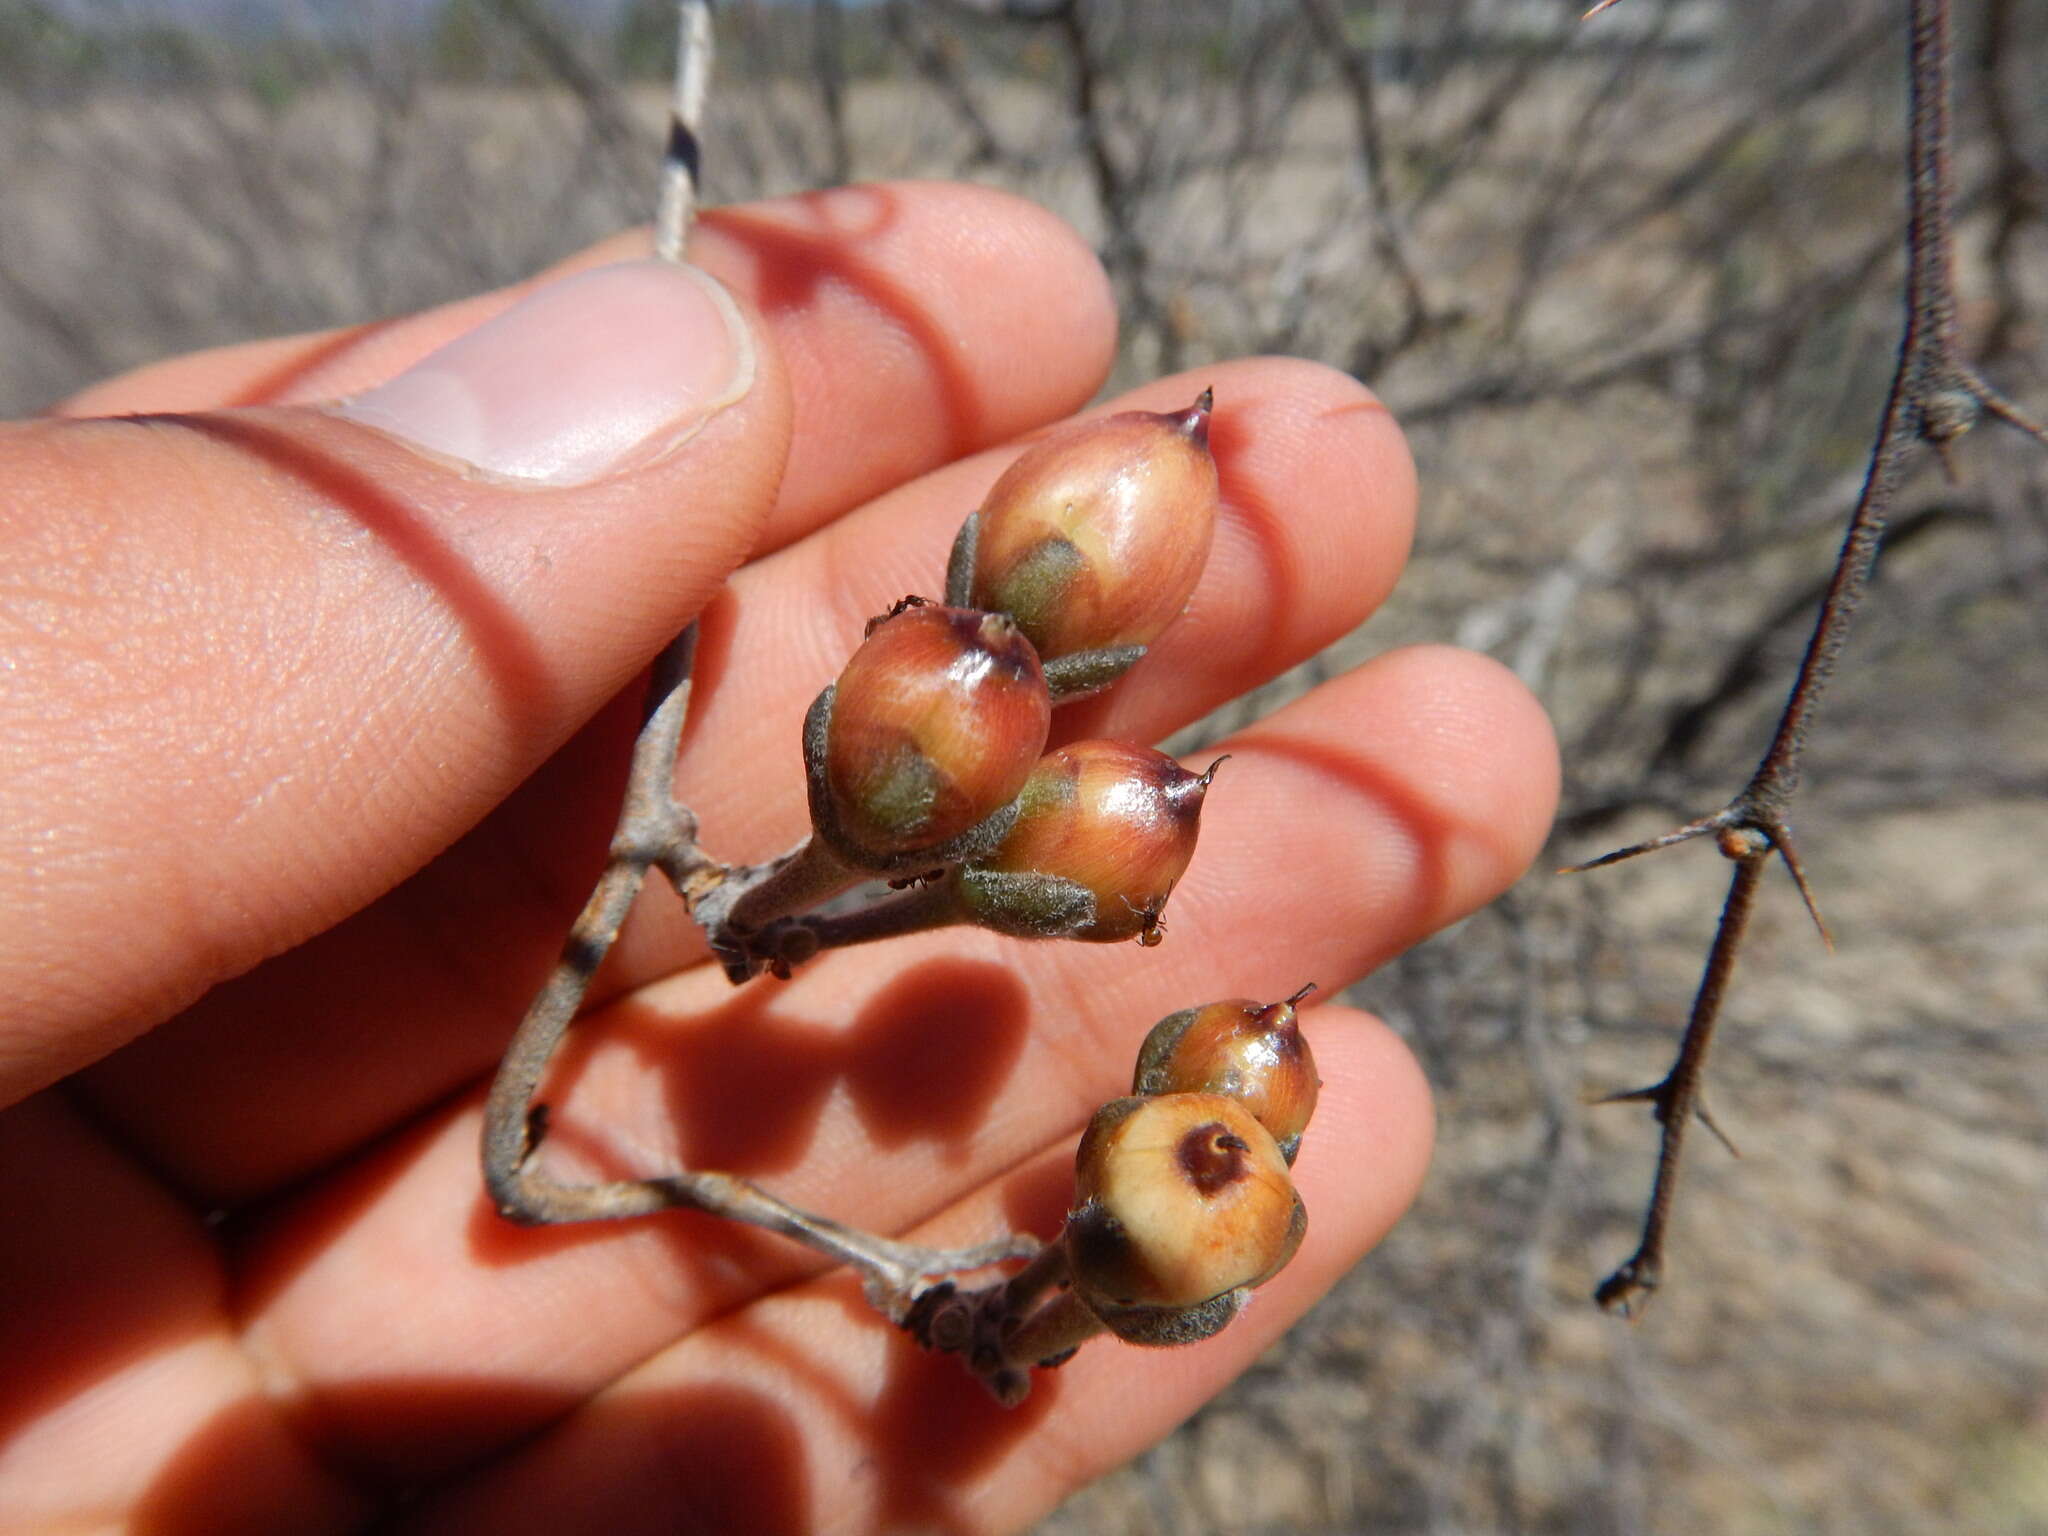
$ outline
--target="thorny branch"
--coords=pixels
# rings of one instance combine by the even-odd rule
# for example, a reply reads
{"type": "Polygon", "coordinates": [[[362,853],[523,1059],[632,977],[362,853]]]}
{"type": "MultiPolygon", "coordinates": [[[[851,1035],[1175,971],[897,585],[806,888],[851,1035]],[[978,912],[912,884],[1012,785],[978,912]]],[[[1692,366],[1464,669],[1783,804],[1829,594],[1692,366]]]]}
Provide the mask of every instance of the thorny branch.
{"type": "MultiPolygon", "coordinates": [[[[1703,740],[1733,707],[1774,685],[1775,660],[1789,648],[1794,634],[1824,600],[1829,583],[1825,575],[1802,581],[1772,602],[1736,640],[1706,686],[1670,707],[1641,766],[1626,781],[1586,796],[1578,809],[1561,817],[1557,830],[1568,836],[1591,835],[1629,811],[1653,807],[1669,810],[1683,802],[1674,787],[1690,767],[1703,740]]],[[[1880,568],[1901,550],[1942,529],[1966,522],[1989,523],[1994,515],[1987,505],[1948,497],[1889,518],[1881,543],[1880,568]]]]}
{"type": "MultiPolygon", "coordinates": [[[[1787,811],[1798,789],[1806,731],[1836,666],[1880,549],[1893,501],[1923,443],[1932,447],[1950,473],[1952,444],[1988,413],[2048,444],[2048,434],[1982,379],[1959,355],[1953,273],[1954,190],[1949,92],[1953,56],[1950,0],[1908,0],[1908,205],[1904,325],[1895,372],[1855,508],[1802,663],[1768,747],[1747,784],[1726,806],[1667,833],[1572,867],[1587,871],[1711,833],[1736,868],[1677,1057],[1661,1082],[1611,1098],[1650,1102],[1661,1129],[1656,1175],[1638,1247],[1595,1291],[1599,1304],[1627,1316],[1638,1315],[1659,1283],[1686,1131],[1695,1115],[1709,1126],[1700,1100],[1708,1051],[1748,926],[1762,872],[1774,850],[1784,861],[1825,939],[1826,935],[1791,837],[1787,811]]],[[[1603,0],[1589,16],[1615,2],[1603,0]]]]}

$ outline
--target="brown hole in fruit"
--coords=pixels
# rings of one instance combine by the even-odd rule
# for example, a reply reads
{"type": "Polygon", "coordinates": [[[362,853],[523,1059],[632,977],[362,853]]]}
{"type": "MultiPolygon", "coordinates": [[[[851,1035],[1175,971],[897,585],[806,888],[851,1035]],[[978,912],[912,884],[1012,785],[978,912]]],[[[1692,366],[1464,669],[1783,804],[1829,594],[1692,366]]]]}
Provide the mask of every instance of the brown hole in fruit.
{"type": "Polygon", "coordinates": [[[1246,1170],[1247,1143],[1217,1122],[1212,1121],[1192,1129],[1181,1138],[1176,1154],[1180,1166],[1198,1192],[1211,1198],[1242,1177],[1246,1170]]]}

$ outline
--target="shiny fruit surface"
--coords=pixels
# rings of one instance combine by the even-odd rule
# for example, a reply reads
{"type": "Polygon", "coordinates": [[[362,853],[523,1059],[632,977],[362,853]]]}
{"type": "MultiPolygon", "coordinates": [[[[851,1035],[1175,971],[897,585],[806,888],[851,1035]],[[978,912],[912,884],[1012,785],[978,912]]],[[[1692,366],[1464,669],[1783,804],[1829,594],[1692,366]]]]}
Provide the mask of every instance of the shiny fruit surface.
{"type": "Polygon", "coordinates": [[[1300,1029],[1294,997],[1266,1005],[1250,999],[1232,999],[1169,1015],[1152,1029],[1140,1051],[1132,1092],[1145,1095],[1180,1092],[1223,1093],[1243,1103],[1269,1132],[1291,1164],[1314,1110],[1320,1085],[1312,1053],[1300,1029]]]}
{"type": "Polygon", "coordinates": [[[841,843],[888,857],[937,846],[967,831],[1015,799],[1044,748],[1051,708],[1037,653],[1015,624],[1004,615],[932,605],[908,607],[876,624],[837,680],[825,739],[824,776],[841,843]]]}
{"type": "Polygon", "coordinates": [[[1028,892],[1023,876],[1053,880],[1068,892],[1084,896],[1090,914],[1058,935],[1104,942],[1155,937],[1166,901],[1195,853],[1201,808],[1214,771],[1195,775],[1161,752],[1126,742],[1089,740],[1050,752],[1032,769],[1021,792],[1017,822],[998,848],[973,864],[972,870],[1015,880],[964,884],[963,895],[978,919],[1003,931],[1040,934],[1029,913],[1007,914],[1010,892],[1028,892]]]}
{"type": "Polygon", "coordinates": [[[1183,610],[1200,576],[1213,536],[1219,501],[1217,470],[1207,444],[1207,394],[1193,409],[1178,413],[1125,412],[1057,434],[1029,449],[999,480],[981,507],[971,591],[975,605],[1013,614],[1046,660],[1110,646],[1147,645],[1183,610]]]}

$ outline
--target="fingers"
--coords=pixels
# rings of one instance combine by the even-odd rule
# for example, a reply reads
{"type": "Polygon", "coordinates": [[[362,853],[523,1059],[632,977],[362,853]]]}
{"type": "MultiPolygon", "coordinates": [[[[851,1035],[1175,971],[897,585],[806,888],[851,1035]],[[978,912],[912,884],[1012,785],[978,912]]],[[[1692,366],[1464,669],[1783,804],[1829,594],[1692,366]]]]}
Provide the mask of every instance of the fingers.
{"type": "MultiPolygon", "coordinates": [[[[1068,225],[1034,205],[988,188],[906,181],[840,189],[706,212],[692,240],[691,257],[763,314],[791,380],[795,427],[788,468],[759,547],[775,548],[837,513],[930,468],[1043,425],[1079,407],[1096,391],[1112,363],[1116,326],[1111,294],[1098,262],[1068,225]]],[[[498,314],[537,285],[604,263],[641,259],[652,253],[649,233],[640,229],[603,242],[524,284],[376,324],[220,349],[156,364],[91,388],[59,407],[67,416],[205,410],[232,405],[318,402],[358,393],[399,373],[451,339],[498,314]]]]}
{"type": "MultiPolygon", "coordinates": [[[[837,1280],[776,1297],[662,1354],[520,1457],[426,1510],[429,1528],[490,1518],[556,1529],[746,1530],[757,1508],[788,1512],[765,1528],[800,1531],[826,1523],[808,1490],[838,1483],[848,1454],[865,1454],[884,1475],[852,1480],[880,1490],[880,1504],[841,1529],[903,1524],[910,1508],[977,1512],[969,1528],[1013,1529],[1073,1485],[1156,1437],[1251,1358],[1390,1225],[1418,1185],[1430,1138],[1426,1091],[1401,1045],[1364,1016],[1327,1008],[1313,1016],[1324,1083],[1322,1105],[1296,1174],[1313,1214],[1303,1252],[1223,1337],[1191,1351],[1133,1353],[1105,1339],[1040,1384],[1025,1411],[1004,1414],[948,1359],[923,1359],[893,1338],[837,1280]]],[[[211,1528],[352,1529],[366,1506],[305,1448],[226,1331],[214,1262],[193,1222],[42,1100],[0,1116],[0,1170],[12,1209],[33,1216],[42,1239],[1,1261],[10,1295],[34,1300],[34,1326],[0,1327],[12,1367],[0,1392],[0,1492],[8,1509],[51,1528],[118,1514],[140,1527],[160,1517],[211,1528]]],[[[568,1411],[576,1401],[541,1378],[513,1385],[464,1368],[434,1376],[366,1377],[359,1389],[389,1422],[429,1435],[451,1418],[486,1419],[508,1402],[568,1411]]],[[[1022,1168],[973,1193],[918,1237],[952,1243],[1007,1225],[1053,1231],[1071,1184],[1071,1134],[1022,1168]]],[[[434,1322],[435,1275],[414,1275],[426,1328],[434,1322]]],[[[564,1314],[602,1310],[608,1298],[563,1292],[564,1314]]]]}
{"type": "Polygon", "coordinates": [[[778,482],[789,429],[787,394],[772,350],[725,293],[700,275],[648,263],[587,273],[539,293],[351,406],[352,416],[273,408],[221,415],[26,424],[0,433],[0,583],[12,627],[10,687],[0,698],[0,765],[16,798],[0,834],[0,904],[21,916],[0,940],[0,975],[12,1003],[0,1028],[0,1102],[15,1098],[105,1052],[224,978],[334,922],[411,873],[512,789],[707,598],[754,540],[778,482]]]}
{"type": "MultiPolygon", "coordinates": [[[[221,992],[91,1075],[96,1107],[207,1199],[240,1199],[308,1171],[490,1068],[553,958],[607,843],[637,703],[629,698],[554,760],[470,840],[368,913],[221,992]]],[[[1407,552],[1413,516],[1413,472],[1397,427],[1363,388],[1336,372],[1306,364],[1263,360],[1155,384],[1104,409],[1182,405],[1205,384],[1218,388],[1216,440],[1226,502],[1211,561],[1188,612],[1126,681],[1067,731],[1100,728],[1150,741],[1355,628],[1390,587],[1407,552]]],[[[1006,449],[947,467],[743,571],[707,616],[695,711],[677,782],[717,854],[739,860],[771,856],[802,834],[806,805],[797,728],[805,706],[850,654],[865,619],[908,591],[934,591],[951,534],[1014,453],[1006,449]]],[[[610,969],[610,985],[625,988],[705,953],[671,898],[651,888],[610,969]]]]}
{"type": "MultiPolygon", "coordinates": [[[[786,985],[731,992],[705,969],[649,987],[587,1021],[547,1092],[554,1126],[546,1154],[569,1177],[619,1177],[681,1165],[753,1175],[795,1203],[883,1231],[900,1231],[1080,1125],[1096,1105],[1124,1089],[1142,1032],[1167,1011],[1220,997],[1286,995],[1310,979],[1330,989],[1488,899],[1518,875],[1541,842],[1556,792],[1556,755],[1538,707],[1503,668],[1461,652],[1425,650],[1394,654],[1338,680],[1229,743],[1236,775],[1210,795],[1203,838],[1161,947],[1020,944],[960,929],[825,958],[786,985]]],[[[308,1420],[353,1460],[419,1475],[527,1431],[689,1329],[805,1272],[805,1259],[788,1245],[691,1216],[554,1234],[508,1229],[488,1212],[478,1185],[474,1105],[437,1119],[278,1224],[258,1247],[248,1317],[260,1349],[298,1382],[308,1420]],[[429,1379],[482,1361],[489,1379],[462,1411],[394,1425],[365,1381],[429,1379]]]]}
{"type": "Polygon", "coordinates": [[[356,1527],[365,1512],[359,1502],[292,1439],[229,1328],[219,1255],[196,1218],[78,1122],[58,1098],[47,1094],[0,1113],[0,1203],[14,1228],[0,1251],[0,1445],[0,1507],[8,1530],[148,1529],[337,1531],[356,1527]]]}
{"type": "Polygon", "coordinates": [[[5,752],[31,786],[12,827],[57,847],[0,846],[17,878],[33,869],[44,922],[0,949],[0,976],[39,980],[0,1033],[0,1102],[105,1051],[221,978],[335,920],[422,864],[518,783],[689,614],[743,553],[835,513],[865,489],[1043,419],[1087,396],[1106,365],[1113,324],[1094,258],[1047,215],[992,193],[907,185],[730,211],[702,245],[767,307],[778,348],[758,349],[753,390],[696,427],[660,417],[683,336],[648,290],[689,286],[650,267],[591,270],[624,248],[588,253],[565,285],[497,295],[375,329],[214,355],[118,381],[73,403],[74,409],[154,409],[227,399],[319,399],[401,375],[348,408],[424,454],[325,416],[295,412],[136,424],[38,423],[0,441],[15,503],[0,505],[0,582],[27,595],[10,616],[48,643],[26,656],[32,686],[0,699],[0,725],[30,724],[5,752]],[[789,422],[780,346],[796,358],[807,445],[781,474],[789,422]],[[54,934],[118,934],[59,975],[43,964],[54,934]],[[130,889],[112,871],[148,868],[152,898],[109,926],[98,906],[130,889]],[[618,450],[629,462],[579,490],[548,483],[585,475],[618,450]],[[667,455],[630,438],[700,432],[667,455]],[[432,349],[494,315],[495,322],[435,362],[432,349]]]}
{"type": "Polygon", "coordinates": [[[729,272],[775,326],[800,406],[784,488],[764,547],[773,547],[921,472],[1056,420],[1085,403],[1103,383],[1114,360],[1116,321],[1113,296],[1096,256],[1064,222],[1007,194],[950,184],[912,183],[846,189],[709,214],[694,248],[715,273],[729,272]]]}
{"type": "MultiPolygon", "coordinates": [[[[999,1408],[953,1359],[925,1355],[874,1315],[841,1276],[823,1279],[768,1297],[660,1352],[523,1451],[427,1508],[417,1530],[556,1530],[573,1517],[607,1529],[683,1531],[940,1529],[992,1533],[1022,1529],[1075,1488],[1154,1443],[1244,1368],[1385,1234],[1419,1189],[1431,1139],[1428,1092],[1406,1048],[1381,1025],[1350,1009],[1326,1008],[1311,1015],[1325,1089],[1295,1174],[1310,1216],[1303,1250],[1228,1329],[1200,1346],[1144,1350],[1100,1337],[1055,1372],[1036,1372],[1033,1395],[1018,1411],[999,1408]],[[691,1471],[748,1468],[746,1478],[691,1476],[691,1471]]],[[[980,1189],[914,1235],[918,1242],[955,1245],[1021,1225],[1050,1235],[1072,1190],[1072,1135],[980,1189]]]]}

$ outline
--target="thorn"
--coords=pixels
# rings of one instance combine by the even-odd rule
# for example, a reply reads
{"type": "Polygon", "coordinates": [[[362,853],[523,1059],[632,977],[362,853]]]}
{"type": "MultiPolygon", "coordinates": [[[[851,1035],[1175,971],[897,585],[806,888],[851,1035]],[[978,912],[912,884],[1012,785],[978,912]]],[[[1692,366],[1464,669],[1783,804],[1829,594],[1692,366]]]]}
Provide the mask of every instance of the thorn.
{"type": "Polygon", "coordinates": [[[1231,754],[1223,754],[1213,761],[1199,777],[1199,781],[1205,791],[1212,784],[1218,768],[1230,759],[1231,754]]]}
{"type": "Polygon", "coordinates": [[[1788,827],[1780,822],[1765,829],[1792,877],[1810,916],[1827,950],[1833,954],[1835,945],[1832,935],[1817,906],[1817,902],[1791,838],[1788,827]]]}
{"type": "Polygon", "coordinates": [[[1702,836],[1732,824],[1735,817],[1731,811],[1725,809],[1701,818],[1660,836],[1600,856],[1591,860],[1558,868],[1556,874],[1580,873],[1603,867],[1702,836]]]}
{"type": "Polygon", "coordinates": [[[1297,1006],[1308,994],[1316,989],[1317,983],[1312,981],[1305,984],[1284,1001],[1290,1006],[1297,1006]]]}
{"type": "Polygon", "coordinates": [[[1595,4],[1581,15],[1581,21],[1589,20],[1603,12],[1619,2],[1619,0],[1598,0],[1595,4]]]}
{"type": "MultiPolygon", "coordinates": [[[[1668,1120],[1668,1100],[1671,1084],[1669,1077],[1657,1083],[1640,1088],[1589,1097],[1582,1101],[1590,1107],[1619,1103],[1646,1102],[1655,1105],[1655,1119],[1662,1125],[1668,1120]]],[[[1741,1154],[1729,1136],[1721,1129],[1703,1103],[1695,1103],[1693,1114],[1732,1156],[1740,1158],[1741,1154]]]]}
{"type": "Polygon", "coordinates": [[[1701,1100],[1694,1105],[1694,1115],[1734,1158],[1740,1159],[1741,1153],[1729,1137],[1721,1128],[1701,1100]]]}
{"type": "Polygon", "coordinates": [[[1662,1122],[1664,1100],[1669,1090],[1669,1078],[1648,1086],[1587,1097],[1583,1102],[1589,1107],[1632,1102],[1648,1102],[1657,1105],[1657,1118],[1662,1122]]]}
{"type": "Polygon", "coordinates": [[[1953,451],[1952,440],[1944,438],[1930,439],[1936,458],[1940,465],[1945,483],[1953,488],[1963,485],[1963,478],[1953,451]]]}
{"type": "Polygon", "coordinates": [[[2007,397],[1974,374],[1969,374],[1968,383],[1983,410],[2048,446],[2048,428],[2037,422],[2007,397]]]}

